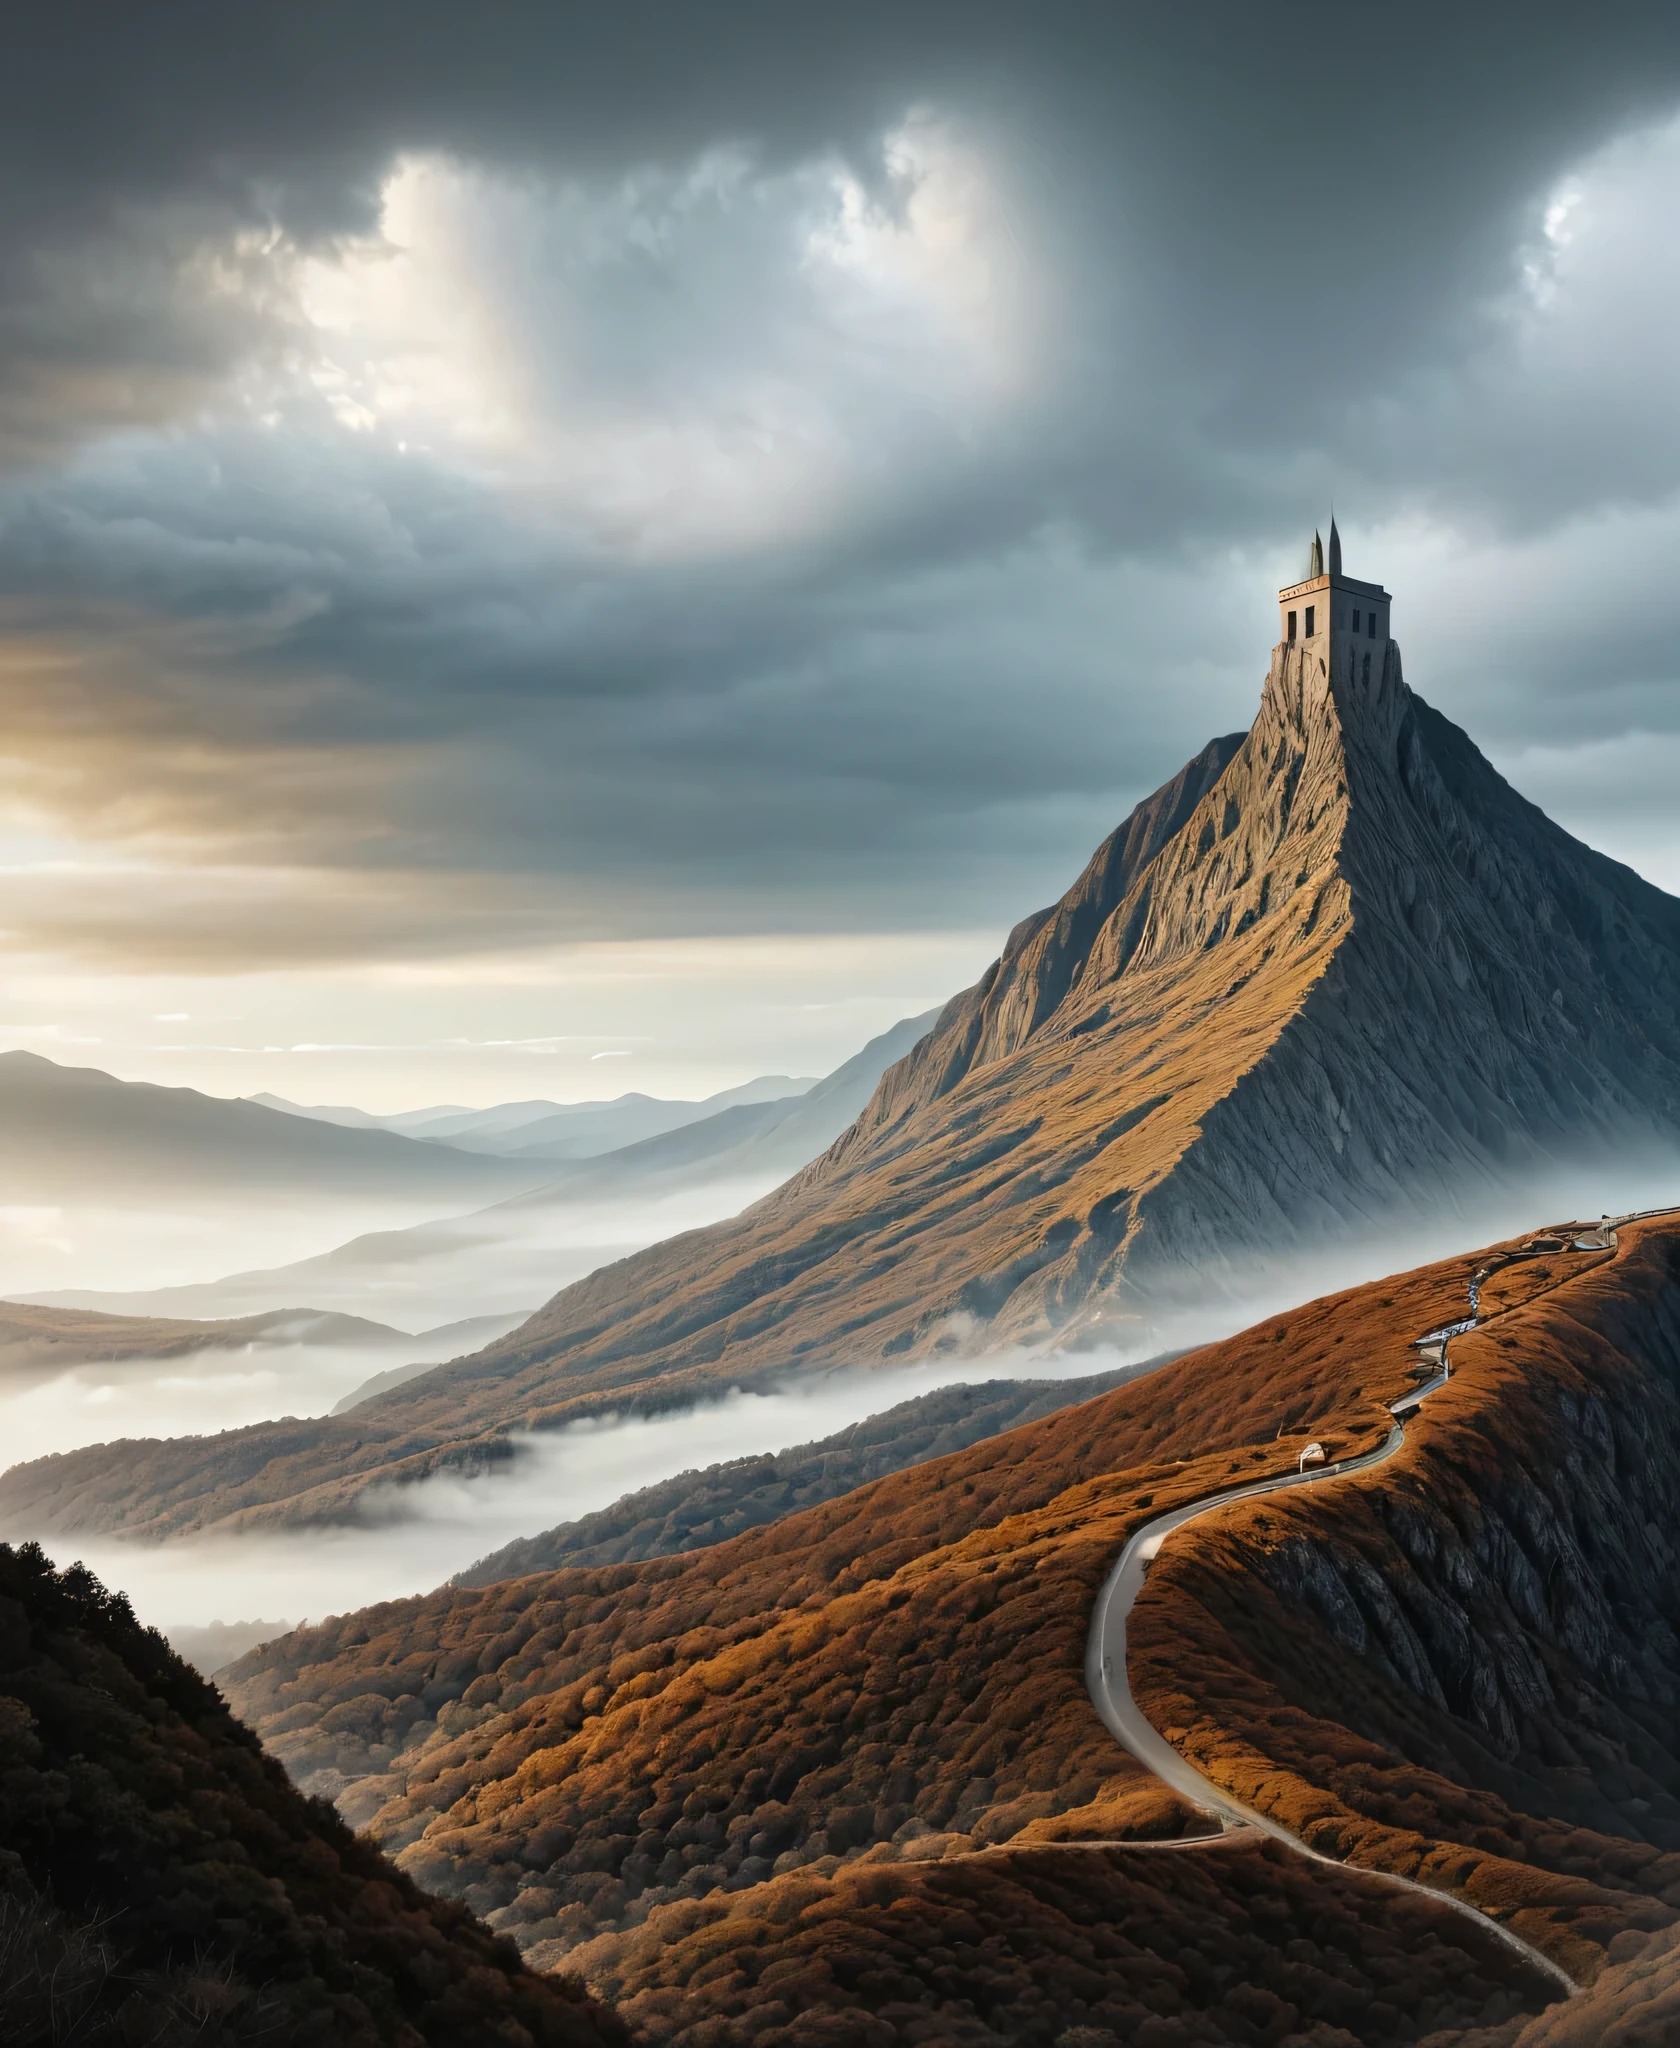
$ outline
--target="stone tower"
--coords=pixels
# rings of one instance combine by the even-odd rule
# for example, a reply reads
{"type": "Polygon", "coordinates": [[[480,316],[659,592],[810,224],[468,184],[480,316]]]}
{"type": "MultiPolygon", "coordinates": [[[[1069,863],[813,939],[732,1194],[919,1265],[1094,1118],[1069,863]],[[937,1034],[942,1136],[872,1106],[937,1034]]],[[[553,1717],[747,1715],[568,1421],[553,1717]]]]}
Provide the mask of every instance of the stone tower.
{"type": "Polygon", "coordinates": [[[1303,654],[1316,654],[1334,681],[1364,686],[1381,677],[1390,629],[1390,595],[1382,586],[1353,579],[1343,574],[1339,534],[1332,518],[1326,567],[1324,546],[1317,532],[1312,539],[1306,578],[1279,591],[1280,643],[1303,646],[1303,654]]]}

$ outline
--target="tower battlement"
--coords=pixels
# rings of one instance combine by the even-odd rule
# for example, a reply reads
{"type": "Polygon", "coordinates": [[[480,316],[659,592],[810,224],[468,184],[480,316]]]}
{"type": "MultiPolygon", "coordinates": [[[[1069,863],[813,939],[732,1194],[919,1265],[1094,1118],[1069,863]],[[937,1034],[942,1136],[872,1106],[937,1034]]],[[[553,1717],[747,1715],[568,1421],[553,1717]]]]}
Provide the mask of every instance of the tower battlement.
{"type": "Polygon", "coordinates": [[[1340,536],[1332,519],[1327,568],[1323,544],[1316,532],[1310,549],[1307,577],[1278,591],[1280,643],[1305,646],[1324,662],[1326,673],[1336,679],[1369,683],[1373,672],[1380,677],[1390,633],[1391,596],[1381,585],[1353,579],[1342,572],[1340,536]]]}

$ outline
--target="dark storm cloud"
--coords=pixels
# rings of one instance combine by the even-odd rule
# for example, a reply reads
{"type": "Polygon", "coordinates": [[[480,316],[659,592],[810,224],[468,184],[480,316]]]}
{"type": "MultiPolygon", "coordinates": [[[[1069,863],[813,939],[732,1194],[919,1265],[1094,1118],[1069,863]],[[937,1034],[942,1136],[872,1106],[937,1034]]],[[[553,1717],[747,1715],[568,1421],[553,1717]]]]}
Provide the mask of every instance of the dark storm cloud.
{"type": "MultiPolygon", "coordinates": [[[[1080,856],[1116,807],[1247,714],[1271,633],[1268,593],[1332,490],[1366,525],[1437,521],[1501,563],[1511,611],[1534,625],[1564,555],[1615,572],[1612,543],[1571,529],[1669,503],[1680,484],[1680,426],[1669,367],[1680,296],[1663,229],[1680,177],[1638,132],[1680,103],[1680,18],[1670,9],[885,6],[684,8],[434,5],[39,9],[0,74],[0,578],[15,655],[0,686],[37,798],[96,831],[212,842],[232,858],[452,874],[451,930],[481,876],[486,935],[665,921],[710,928],[1007,918],[1080,856]],[[331,358],[344,254],[375,233],[393,165],[434,162],[447,261],[491,310],[457,338],[449,290],[389,312],[366,258],[349,327],[377,312],[447,363],[476,349],[516,394],[528,463],[397,437],[356,410],[410,369],[396,342],[371,369],[331,358]],[[923,294],[845,310],[802,252],[835,227],[836,166],[890,225],[919,189],[889,140],[918,118],[946,157],[944,199],[982,240],[923,294]],[[1574,241],[1556,181],[1589,162],[1617,228],[1574,241]]],[[[1532,630],[1519,685],[1444,641],[1437,673],[1553,741],[1604,722],[1672,728],[1672,616],[1646,601],[1591,629],[1592,658],[1612,671],[1589,714],[1575,686],[1586,635],[1532,630]]],[[[938,218],[917,245],[945,263],[938,218]]]]}

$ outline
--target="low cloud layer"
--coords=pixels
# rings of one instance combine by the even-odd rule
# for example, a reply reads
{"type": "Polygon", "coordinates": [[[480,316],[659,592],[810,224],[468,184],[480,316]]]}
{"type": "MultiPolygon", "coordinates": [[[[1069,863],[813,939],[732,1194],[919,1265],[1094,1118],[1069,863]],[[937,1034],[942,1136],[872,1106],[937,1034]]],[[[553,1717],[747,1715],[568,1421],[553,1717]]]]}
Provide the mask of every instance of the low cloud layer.
{"type": "MultiPolygon", "coordinates": [[[[368,1496],[357,1526],[240,1538],[185,1539],[162,1545],[56,1542],[48,1547],[82,1556],[109,1583],[130,1593],[142,1618],[167,1628],[263,1614],[301,1619],[428,1590],[503,1544],[609,1505],[623,1494],[693,1467],[814,1440],[939,1385],[996,1378],[1077,1378],[1209,1342],[1312,1297],[1555,1222],[1673,1202],[1680,1161],[1650,1160],[1564,1172],[1470,1212],[1445,1210],[1427,1230],[1381,1236],[1318,1261],[1294,1258],[1252,1270],[1232,1293],[1210,1292],[1197,1308],[1140,1323],[1131,1342],[1099,1353],[1009,1352],[897,1370],[839,1373],[762,1392],[733,1391],[722,1400],[656,1417],[608,1416],[520,1440],[516,1458],[488,1473],[441,1473],[412,1486],[381,1488],[368,1496]]],[[[334,1363],[322,1360],[323,1385],[334,1363]]],[[[238,1398],[254,1398],[248,1381],[238,1398]]]]}
{"type": "MultiPolygon", "coordinates": [[[[318,1532],[184,1540],[163,1546],[100,1542],[69,1545],[108,1583],[129,1593],[143,1619],[162,1627],[233,1619],[259,1612],[304,1618],[428,1590],[512,1539],[606,1507],[624,1494],[689,1469],[819,1439],[898,1402],[958,1381],[1010,1376],[1008,1362],[955,1369],[836,1375],[821,1387],[752,1394],[735,1391],[719,1402],[649,1419],[606,1418],[524,1441],[511,1469],[495,1477],[441,1474],[415,1486],[372,1496],[362,1525],[318,1532]]],[[[1113,1366],[1115,1358],[1082,1359],[1074,1376],[1113,1366]]],[[[1068,1367],[1034,1367],[1037,1377],[1054,1377],[1068,1367]]]]}

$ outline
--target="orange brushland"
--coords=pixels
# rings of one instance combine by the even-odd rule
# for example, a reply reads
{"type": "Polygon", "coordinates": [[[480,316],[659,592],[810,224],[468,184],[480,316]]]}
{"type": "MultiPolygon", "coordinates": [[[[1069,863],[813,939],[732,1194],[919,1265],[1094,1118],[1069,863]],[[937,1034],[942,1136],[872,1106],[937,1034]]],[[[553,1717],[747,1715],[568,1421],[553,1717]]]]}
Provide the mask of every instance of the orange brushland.
{"type": "MultiPolygon", "coordinates": [[[[654,2036],[701,2043],[712,2020],[760,2018],[764,2040],[802,2040],[800,2012],[853,2013],[857,2028],[821,2039],[904,2040],[907,1956],[919,1942],[949,1952],[923,2002],[953,2039],[1045,2041],[1076,2023],[1163,2042],[1279,2040],[1230,2004],[1243,1983],[1333,2029],[1313,2042],[1413,2041],[1484,2024],[1505,2041],[1556,1992],[1446,1908],[1366,1902],[1372,1881],[1252,1846],[1094,1851],[1056,1841],[1161,1840],[1206,1826],[1115,1746],[1087,1700],[1081,1671],[1092,1599],[1129,1532],[1174,1503],[1292,1465],[1309,1435],[1336,1454],[1382,1442],[1423,1332],[1462,1313],[1479,1253],[1308,1304],[1081,1406],[696,1554],[440,1592],[300,1630],[224,1673],[229,1698],[308,1788],[328,1792],[421,1882],[464,1898],[544,1963],[578,1964],[654,2036]],[[1219,1977],[1219,1956],[1279,1953],[1272,1980],[1257,1963],[1219,1977]],[[1383,1963],[1406,1924],[1405,1970],[1383,1963]],[[1332,1949],[1354,1959],[1332,1995],[1332,1949]]],[[[1680,1460],[1680,1228],[1664,1221],[1626,1227],[1618,1254],[1567,1252],[1512,1268],[1488,1288],[1486,1326],[1454,1344],[1455,1376],[1411,1422],[1403,1450],[1370,1473],[1219,1512],[1168,1541],[1134,1610],[1130,1681],[1149,1714],[1211,1776],[1356,1864],[1418,1874],[1488,1908],[1586,1982],[1680,1919],[1680,1637],[1670,1541],[1680,1460]]]]}
{"type": "Polygon", "coordinates": [[[337,1417],[263,1424],[204,1443],[105,1446],[16,1468],[0,1479],[0,1526],[34,1533],[123,1530],[145,1533],[352,1520],[367,1488],[509,1455],[510,1434],[632,1402],[647,1408],[839,1364],[869,1365],[1005,1344],[1086,1344],[1133,1333],[1164,1306],[1236,1285],[1251,1262],[1375,1234],[1385,1221],[1437,1217],[1443,1188],[1467,1200],[1592,1149],[1680,1137],[1680,904],[1566,835],[1506,785],[1465,735],[1409,691],[1392,642],[1371,684],[1330,680],[1309,646],[1277,648],[1251,732],[1215,741],[1123,823],[1060,902],[1017,925],[1000,960],[883,1079],[866,1111],[823,1157],[738,1218],[652,1247],[568,1287],[515,1333],[337,1417]]]}

